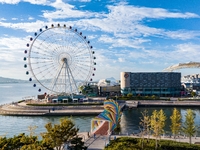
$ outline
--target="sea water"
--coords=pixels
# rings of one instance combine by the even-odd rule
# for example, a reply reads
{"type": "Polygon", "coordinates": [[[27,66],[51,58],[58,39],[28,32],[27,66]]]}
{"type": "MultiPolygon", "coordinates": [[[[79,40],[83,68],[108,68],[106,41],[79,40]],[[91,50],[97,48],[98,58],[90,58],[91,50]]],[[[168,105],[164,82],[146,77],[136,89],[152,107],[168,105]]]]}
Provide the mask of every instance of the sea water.
{"type": "MultiPolygon", "coordinates": [[[[31,126],[37,126],[37,128],[34,132],[38,135],[41,133],[46,131],[45,127],[45,123],[46,124],[50,122],[53,124],[58,124],[61,118],[65,117],[65,116],[14,116],[6,116],[0,115],[0,136],[4,136],[11,137],[18,134],[23,133],[29,134],[29,129],[27,129],[31,126]]],[[[29,97],[37,98],[37,95],[42,94],[41,92],[39,93],[36,88],[34,88],[31,84],[27,83],[8,83],[4,84],[0,84],[0,105],[7,104],[14,102],[16,102],[29,97]]],[[[76,125],[76,127],[78,127],[80,132],[86,132],[90,131],[90,127],[91,119],[96,116],[66,116],[67,117],[72,119],[76,125]]]]}
{"type": "MultiPolygon", "coordinates": [[[[28,127],[33,126],[37,126],[37,130],[36,128],[35,132],[36,135],[41,135],[39,134],[46,131],[46,130],[44,126],[49,122],[53,124],[58,124],[60,120],[64,116],[51,116],[53,117],[47,116],[4,116],[0,115],[0,136],[4,136],[11,137],[18,134],[23,133],[29,134],[29,130],[28,127]]],[[[120,125],[121,125],[121,133],[119,134],[132,134],[139,133],[140,131],[140,120],[142,117],[142,112],[146,109],[149,113],[150,116],[154,109],[158,109],[157,110],[163,109],[167,117],[166,124],[165,128],[166,134],[170,133],[170,127],[171,123],[169,118],[172,115],[173,107],[162,107],[164,108],[158,107],[142,107],[144,108],[139,108],[127,110],[123,112],[120,125]]],[[[23,99],[26,97],[37,97],[38,94],[43,94],[38,92],[36,88],[34,88],[31,84],[27,83],[7,83],[5,84],[0,84],[0,104],[3,104],[15,102],[23,99]]],[[[67,116],[65,117],[70,117],[74,121],[80,132],[86,132],[90,131],[91,121],[95,116],[67,116]]],[[[190,108],[191,109],[195,112],[195,122],[196,126],[200,126],[200,108],[190,108]]],[[[186,113],[186,112],[189,107],[187,108],[178,108],[181,113],[182,117],[182,121],[184,121],[184,117],[186,113]]],[[[198,131],[197,133],[195,134],[200,135],[198,131]]]]}

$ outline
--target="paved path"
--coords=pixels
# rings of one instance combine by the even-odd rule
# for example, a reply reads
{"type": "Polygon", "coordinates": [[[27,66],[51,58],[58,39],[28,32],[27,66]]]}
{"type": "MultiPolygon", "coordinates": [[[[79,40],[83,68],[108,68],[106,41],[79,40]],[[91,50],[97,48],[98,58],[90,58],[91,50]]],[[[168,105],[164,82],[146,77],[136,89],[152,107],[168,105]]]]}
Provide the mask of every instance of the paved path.
{"type": "Polygon", "coordinates": [[[104,110],[103,105],[91,106],[48,106],[44,107],[40,106],[27,106],[25,102],[24,104],[23,102],[21,103],[2,105],[0,108],[0,114],[5,115],[24,116],[50,116],[73,115],[97,115],[101,113],[104,110]]]}
{"type": "MultiPolygon", "coordinates": [[[[140,138],[139,136],[135,136],[131,135],[130,136],[124,135],[115,135],[109,136],[111,137],[104,135],[105,136],[101,136],[99,135],[94,138],[93,134],[92,137],[91,137],[87,139],[86,138],[85,145],[88,146],[88,150],[103,150],[105,146],[109,143],[109,139],[113,140],[113,139],[121,137],[127,137],[140,138]]],[[[179,138],[173,139],[175,138],[170,138],[165,136],[163,137],[162,135],[161,139],[170,140],[174,140],[178,142],[185,142],[189,143],[189,138],[187,137],[183,137],[183,136],[179,138]]],[[[200,142],[200,137],[192,137],[192,142],[193,144],[197,142],[200,142]]],[[[152,136],[150,136],[150,138],[155,138],[152,136]]]]}
{"type": "Polygon", "coordinates": [[[89,138],[85,141],[85,145],[88,146],[88,150],[103,150],[105,146],[109,143],[109,136],[104,136],[106,135],[102,136],[98,135],[98,136],[93,137],[95,136],[93,136],[89,138]]]}

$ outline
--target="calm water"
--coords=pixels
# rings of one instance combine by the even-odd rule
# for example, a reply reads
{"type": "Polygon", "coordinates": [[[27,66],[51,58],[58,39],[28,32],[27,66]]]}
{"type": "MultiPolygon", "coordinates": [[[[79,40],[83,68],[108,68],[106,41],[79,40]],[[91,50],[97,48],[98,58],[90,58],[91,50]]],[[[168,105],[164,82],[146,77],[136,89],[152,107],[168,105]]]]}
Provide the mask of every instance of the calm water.
{"type": "MultiPolygon", "coordinates": [[[[63,117],[25,117],[5,116],[1,116],[0,114],[0,136],[5,135],[9,137],[11,137],[14,135],[21,133],[29,133],[28,131],[28,127],[31,126],[38,126],[38,127],[35,132],[39,135],[39,133],[47,131],[44,127],[45,124],[49,122],[55,123],[59,123],[59,120],[63,117]]],[[[15,83],[13,84],[0,84],[0,104],[11,103],[11,102],[20,100],[25,97],[31,96],[35,96],[40,93],[28,83],[15,83]]],[[[139,132],[139,126],[140,118],[142,117],[141,112],[147,109],[150,114],[151,114],[154,109],[156,109],[160,110],[162,108],[157,107],[155,108],[141,108],[124,111],[122,116],[121,123],[122,134],[132,133],[134,132],[135,133],[139,132]]],[[[95,116],[75,116],[71,118],[75,121],[76,126],[80,129],[80,132],[90,131],[90,125],[91,119],[95,116]]],[[[169,116],[171,116],[173,108],[163,108],[164,112],[168,116],[168,120],[166,122],[166,126],[165,131],[170,131],[169,127],[170,123],[169,116]]],[[[198,109],[194,109],[196,116],[195,121],[196,125],[200,126],[200,108],[198,109]]],[[[179,109],[182,115],[184,121],[184,116],[186,112],[187,108],[182,108],[180,109],[179,109]]]]}

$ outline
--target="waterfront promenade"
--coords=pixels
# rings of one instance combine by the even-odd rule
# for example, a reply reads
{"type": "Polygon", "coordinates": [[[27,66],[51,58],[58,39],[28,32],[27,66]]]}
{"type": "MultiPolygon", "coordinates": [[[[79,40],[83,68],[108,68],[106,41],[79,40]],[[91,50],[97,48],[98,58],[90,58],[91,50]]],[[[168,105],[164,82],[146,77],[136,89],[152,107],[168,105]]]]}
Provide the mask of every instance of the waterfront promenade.
{"type": "Polygon", "coordinates": [[[155,107],[157,106],[162,107],[200,107],[200,101],[189,100],[179,101],[173,101],[157,100],[129,100],[126,102],[126,106],[131,107],[129,108],[145,107],[152,107],[150,106],[155,107]]]}
{"type": "MultiPolygon", "coordinates": [[[[88,150],[103,150],[106,145],[109,144],[110,140],[113,140],[120,137],[128,137],[137,138],[141,138],[141,136],[137,135],[129,134],[131,135],[109,135],[111,136],[107,135],[96,135],[94,138],[94,135],[91,135],[89,138],[86,133],[80,133],[81,135],[85,135],[85,138],[86,136],[84,143],[85,141],[85,146],[89,147],[88,148],[88,150]]],[[[184,136],[177,137],[175,140],[173,137],[165,136],[161,136],[161,139],[168,140],[170,140],[180,142],[184,142],[189,143],[189,138],[184,136]]],[[[192,141],[193,145],[195,143],[199,143],[200,141],[200,137],[192,137],[192,141]]],[[[152,139],[154,139],[156,138],[152,136],[148,137],[152,139]]],[[[147,136],[143,137],[146,138],[148,138],[147,136]]]]}
{"type": "Polygon", "coordinates": [[[72,115],[97,115],[103,111],[104,109],[103,105],[87,106],[29,106],[24,102],[20,103],[16,103],[3,105],[0,107],[0,114],[3,115],[23,116],[55,116],[72,115]]]}
{"type": "MultiPolygon", "coordinates": [[[[24,102],[20,102],[22,103],[16,103],[1,105],[0,108],[0,114],[3,115],[23,116],[53,116],[74,115],[97,115],[101,113],[104,109],[104,105],[93,105],[77,106],[79,105],[71,106],[33,106],[25,105],[28,103],[24,102]]],[[[200,101],[194,101],[190,100],[184,101],[174,101],[154,100],[140,100],[136,101],[134,100],[130,100],[126,102],[121,100],[117,101],[119,102],[121,107],[124,107],[124,105],[131,108],[144,107],[157,107],[155,106],[164,107],[189,107],[187,108],[194,107],[200,107],[200,101]]]]}

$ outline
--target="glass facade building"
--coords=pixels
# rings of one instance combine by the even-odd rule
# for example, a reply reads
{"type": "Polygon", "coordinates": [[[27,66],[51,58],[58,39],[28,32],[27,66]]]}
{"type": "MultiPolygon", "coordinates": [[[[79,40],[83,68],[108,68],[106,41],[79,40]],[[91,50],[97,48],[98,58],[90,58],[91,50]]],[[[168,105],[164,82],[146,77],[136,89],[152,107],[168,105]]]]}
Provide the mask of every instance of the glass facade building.
{"type": "Polygon", "coordinates": [[[121,72],[121,93],[124,95],[131,93],[136,96],[138,95],[145,96],[153,96],[151,95],[159,96],[163,96],[167,97],[174,96],[172,97],[180,96],[181,90],[181,73],[175,72],[121,72]]]}

